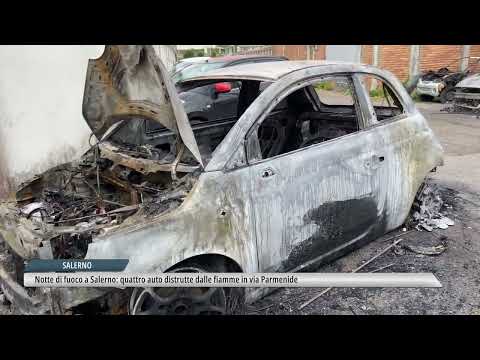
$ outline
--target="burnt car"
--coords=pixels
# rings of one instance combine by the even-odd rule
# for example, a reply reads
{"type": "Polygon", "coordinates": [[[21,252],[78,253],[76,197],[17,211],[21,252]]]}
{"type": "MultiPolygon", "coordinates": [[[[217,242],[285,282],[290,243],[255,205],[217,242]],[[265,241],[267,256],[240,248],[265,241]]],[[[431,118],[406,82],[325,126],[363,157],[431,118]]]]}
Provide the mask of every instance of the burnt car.
{"type": "Polygon", "coordinates": [[[235,119],[190,123],[175,88],[164,67],[150,46],[107,46],[102,57],[89,62],[83,106],[84,117],[99,140],[79,161],[59,166],[22,185],[14,200],[0,205],[0,232],[10,251],[11,259],[0,267],[2,286],[6,295],[26,313],[76,313],[83,306],[96,303],[105,311],[135,314],[176,314],[231,313],[237,304],[253,302],[272,289],[254,288],[154,288],[118,289],[88,288],[24,289],[21,284],[22,262],[34,258],[129,259],[125,272],[294,272],[314,269],[402,225],[407,217],[417,192],[428,173],[443,163],[442,147],[400,82],[390,73],[371,66],[321,61],[283,61],[242,65],[218,69],[179,84],[184,91],[225,82],[241,83],[235,119]],[[372,97],[371,88],[382,88],[381,96],[372,97]]]}
{"type": "Polygon", "coordinates": [[[424,99],[429,99],[438,98],[441,103],[453,102],[455,96],[454,94],[456,90],[455,88],[458,83],[472,74],[472,67],[480,61],[480,57],[468,56],[470,57],[461,58],[454,61],[458,61],[466,59],[472,62],[463,71],[453,71],[449,69],[449,65],[436,71],[430,70],[422,74],[419,78],[415,77],[414,81],[417,81],[416,90],[417,94],[421,96],[424,99]]]}
{"type": "Polygon", "coordinates": [[[480,118],[480,74],[476,74],[466,78],[457,84],[454,89],[454,94],[453,111],[458,112],[462,112],[471,113],[480,118]]]}
{"type": "Polygon", "coordinates": [[[429,99],[438,98],[442,104],[454,99],[454,89],[455,85],[470,74],[469,70],[457,72],[452,71],[446,67],[444,67],[436,71],[430,70],[423,74],[419,79],[416,88],[416,92],[424,99],[429,99]]]}

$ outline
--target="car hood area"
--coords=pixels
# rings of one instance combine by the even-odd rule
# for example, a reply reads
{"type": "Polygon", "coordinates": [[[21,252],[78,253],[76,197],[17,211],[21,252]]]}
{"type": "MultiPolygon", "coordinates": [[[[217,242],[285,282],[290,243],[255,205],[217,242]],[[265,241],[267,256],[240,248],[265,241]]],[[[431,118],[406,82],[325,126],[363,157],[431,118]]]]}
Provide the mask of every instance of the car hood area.
{"type": "Polygon", "coordinates": [[[97,59],[89,60],[86,79],[82,109],[84,118],[94,134],[100,139],[112,125],[120,121],[135,118],[141,118],[153,120],[178,135],[179,140],[186,146],[201,166],[203,165],[198,146],[187,116],[166,68],[157,56],[151,45],[107,45],[102,55],[97,59]]]}
{"type": "Polygon", "coordinates": [[[480,74],[477,74],[470,76],[459,82],[456,86],[456,87],[461,88],[480,88],[480,74]]]}

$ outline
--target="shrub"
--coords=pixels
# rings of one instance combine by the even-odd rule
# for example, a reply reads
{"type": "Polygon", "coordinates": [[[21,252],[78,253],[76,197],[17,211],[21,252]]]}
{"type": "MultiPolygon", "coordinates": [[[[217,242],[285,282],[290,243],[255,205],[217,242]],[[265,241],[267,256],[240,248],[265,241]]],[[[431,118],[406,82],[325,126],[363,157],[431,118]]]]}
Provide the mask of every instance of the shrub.
{"type": "Polygon", "coordinates": [[[370,97],[374,98],[379,97],[384,97],[384,95],[383,88],[379,87],[378,88],[370,90],[370,97]]]}
{"type": "Polygon", "coordinates": [[[204,51],[203,49],[188,49],[183,52],[183,59],[194,57],[201,57],[205,56],[204,51]]]}

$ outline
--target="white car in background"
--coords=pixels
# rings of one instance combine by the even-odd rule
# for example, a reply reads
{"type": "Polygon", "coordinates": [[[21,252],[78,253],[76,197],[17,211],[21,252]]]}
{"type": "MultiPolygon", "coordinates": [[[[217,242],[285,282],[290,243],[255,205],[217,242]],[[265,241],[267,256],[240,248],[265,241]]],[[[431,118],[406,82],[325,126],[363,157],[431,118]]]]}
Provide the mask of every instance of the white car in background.
{"type": "Polygon", "coordinates": [[[209,57],[193,57],[189,58],[183,59],[178,62],[182,63],[193,63],[204,62],[211,58],[209,57]]]}
{"type": "Polygon", "coordinates": [[[205,63],[211,58],[209,57],[191,57],[193,58],[188,58],[180,60],[180,61],[175,64],[172,73],[172,75],[174,75],[178,72],[187,67],[193,64],[201,63],[205,63]]]}

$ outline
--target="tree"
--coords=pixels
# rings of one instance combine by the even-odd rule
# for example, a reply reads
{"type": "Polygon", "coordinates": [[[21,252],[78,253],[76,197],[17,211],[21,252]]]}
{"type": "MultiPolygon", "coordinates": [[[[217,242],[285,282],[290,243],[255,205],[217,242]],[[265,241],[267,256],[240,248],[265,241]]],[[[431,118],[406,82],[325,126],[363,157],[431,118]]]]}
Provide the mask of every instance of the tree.
{"type": "Polygon", "coordinates": [[[194,57],[200,57],[204,56],[204,50],[202,49],[188,49],[183,52],[183,57],[184,59],[194,57]]]}
{"type": "Polygon", "coordinates": [[[217,48],[213,48],[212,47],[210,56],[212,57],[216,57],[221,55],[221,50],[217,48]]]}

